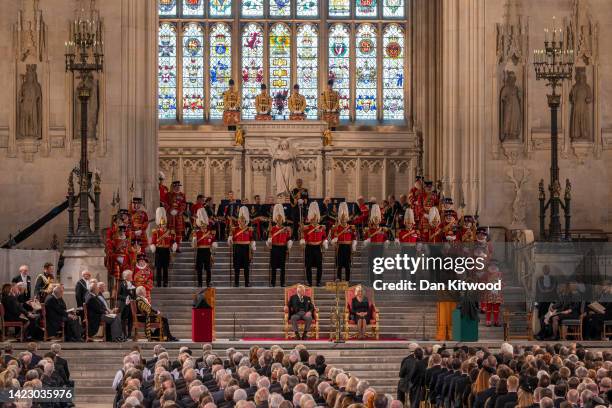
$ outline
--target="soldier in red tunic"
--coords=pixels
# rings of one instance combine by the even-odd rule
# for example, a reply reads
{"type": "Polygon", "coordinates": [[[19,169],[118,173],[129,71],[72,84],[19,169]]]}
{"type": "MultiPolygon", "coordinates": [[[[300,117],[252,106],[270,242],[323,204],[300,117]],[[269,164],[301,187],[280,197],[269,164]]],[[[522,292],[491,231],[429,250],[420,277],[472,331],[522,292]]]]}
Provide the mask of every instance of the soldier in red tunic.
{"type": "Polygon", "coordinates": [[[206,202],[205,196],[201,194],[198,194],[195,203],[191,205],[190,209],[191,223],[193,229],[197,228],[197,214],[199,209],[201,208],[205,208],[206,202]]]}
{"type": "Polygon", "coordinates": [[[132,237],[137,240],[142,248],[146,248],[147,244],[147,236],[146,232],[148,227],[149,221],[148,215],[146,211],[142,208],[142,198],[138,197],[134,197],[130,206],[129,211],[130,224],[132,231],[132,237]]]}
{"type": "Polygon", "coordinates": [[[473,243],[476,239],[476,230],[474,217],[471,215],[465,215],[463,218],[463,222],[459,234],[459,238],[462,243],[466,244],[473,243]]]}
{"type": "MultiPolygon", "coordinates": [[[[457,225],[456,212],[451,209],[443,210],[444,217],[444,221],[442,224],[442,233],[444,237],[449,235],[453,235],[456,239],[456,231],[457,225]]],[[[449,239],[443,238],[444,241],[448,241],[449,239]]]]}
{"type": "Polygon", "coordinates": [[[446,214],[448,210],[452,212],[455,219],[456,220],[458,219],[458,215],[456,210],[454,208],[454,203],[452,198],[450,197],[444,197],[441,201],[441,213],[446,214]]]}
{"type": "Polygon", "coordinates": [[[302,238],[300,244],[305,245],[304,260],[308,285],[312,287],[312,268],[316,268],[317,272],[317,286],[321,286],[322,275],[323,271],[322,266],[323,259],[322,252],[322,247],[327,250],[328,244],[325,226],[319,224],[320,220],[320,213],[318,203],[313,201],[309,206],[307,218],[308,225],[304,226],[302,230],[302,238]]]}
{"type": "Polygon", "coordinates": [[[120,225],[118,232],[112,240],[112,257],[114,266],[112,275],[114,279],[120,279],[121,275],[124,270],[130,269],[129,250],[130,252],[130,239],[127,233],[127,227],[124,225],[120,225]]]}
{"type": "Polygon", "coordinates": [[[423,192],[423,176],[417,174],[414,185],[409,191],[408,198],[408,202],[414,213],[416,223],[418,224],[422,215],[422,209],[420,203],[420,199],[423,192]]]}
{"type": "MultiPolygon", "coordinates": [[[[136,287],[143,286],[146,291],[146,298],[151,302],[151,291],[153,287],[153,273],[148,263],[147,258],[145,254],[138,255],[137,264],[135,265],[133,277],[134,286],[136,287]]],[[[131,299],[132,301],[135,299],[131,299]]]]}
{"type": "MultiPolygon", "coordinates": [[[[500,326],[499,315],[501,305],[503,302],[503,296],[500,290],[488,290],[484,297],[486,316],[486,327],[490,326],[492,321],[495,326],[500,326]]],[[[496,283],[502,279],[502,275],[497,265],[491,264],[488,269],[487,280],[488,283],[496,283]]]]}
{"type": "Polygon", "coordinates": [[[345,271],[346,281],[350,282],[350,274],[352,253],[356,251],[357,239],[355,226],[348,224],[349,216],[348,206],[346,202],[339,203],[338,212],[338,223],[331,229],[331,242],[336,248],[336,259],[337,279],[342,281],[342,269],[344,268],[345,271]]]}
{"type": "Polygon", "coordinates": [[[286,280],[285,275],[286,260],[293,243],[291,239],[292,231],[290,227],[284,225],[286,219],[283,204],[276,204],[273,209],[273,220],[276,224],[270,228],[266,245],[271,248],[269,264],[271,273],[270,280],[270,286],[275,288],[276,280],[276,270],[280,269],[280,286],[285,287],[286,280]]]}
{"type": "Polygon", "coordinates": [[[156,212],[156,220],[157,228],[153,229],[150,251],[155,254],[156,280],[156,287],[168,287],[168,271],[171,251],[176,251],[177,245],[174,232],[167,227],[167,218],[165,209],[163,207],[159,207],[156,212]]]}
{"type": "Polygon", "coordinates": [[[164,173],[160,171],[159,174],[159,196],[160,206],[166,207],[167,205],[167,196],[169,192],[168,187],[166,187],[163,183],[165,179],[165,177],[164,173]]]}
{"type": "Polygon", "coordinates": [[[167,197],[167,205],[166,209],[168,216],[168,228],[174,232],[177,245],[177,251],[180,252],[180,244],[182,240],[185,229],[184,216],[187,206],[186,198],[183,192],[180,191],[181,185],[180,181],[172,181],[172,190],[167,197]]]}
{"type": "Polygon", "coordinates": [[[390,230],[382,224],[382,217],[381,210],[378,204],[373,204],[370,210],[369,226],[365,232],[365,238],[364,244],[368,245],[372,244],[373,245],[379,246],[383,244],[388,244],[391,237],[390,230]]]}
{"type": "Polygon", "coordinates": [[[424,186],[424,190],[420,195],[418,204],[421,213],[420,218],[420,226],[421,234],[425,236],[429,235],[430,222],[429,217],[431,208],[439,206],[439,198],[438,193],[433,190],[433,181],[425,181],[424,186]]]}
{"type": "Polygon", "coordinates": [[[400,244],[403,247],[414,247],[419,240],[420,236],[419,230],[415,228],[415,218],[413,210],[410,208],[406,208],[403,219],[404,220],[402,229],[398,233],[396,239],[396,243],[400,244]]]}
{"type": "Polygon", "coordinates": [[[363,237],[365,228],[366,228],[369,218],[369,213],[370,209],[367,205],[363,196],[359,196],[357,199],[358,209],[359,213],[354,218],[352,222],[356,227],[359,234],[363,237]]]}
{"type": "Polygon", "coordinates": [[[200,208],[196,214],[196,219],[195,223],[196,227],[192,234],[192,244],[196,251],[196,262],[195,266],[198,282],[198,286],[202,288],[202,274],[204,268],[206,271],[206,283],[207,287],[211,287],[211,268],[212,264],[213,250],[217,248],[217,242],[215,242],[215,231],[212,225],[209,221],[208,214],[204,208],[200,208]]]}
{"type": "Polygon", "coordinates": [[[254,238],[254,233],[252,229],[249,225],[250,220],[248,207],[242,206],[239,211],[237,225],[233,226],[228,239],[228,243],[232,248],[232,254],[234,274],[234,287],[239,287],[240,273],[240,269],[244,270],[245,287],[250,287],[249,280],[250,263],[252,258],[252,251],[256,251],[256,244],[254,238]]]}
{"type": "Polygon", "coordinates": [[[434,206],[435,207],[431,207],[428,213],[428,217],[423,217],[428,221],[427,225],[427,229],[423,233],[424,241],[430,243],[439,243],[443,242],[442,230],[440,216],[438,208],[434,206]]]}

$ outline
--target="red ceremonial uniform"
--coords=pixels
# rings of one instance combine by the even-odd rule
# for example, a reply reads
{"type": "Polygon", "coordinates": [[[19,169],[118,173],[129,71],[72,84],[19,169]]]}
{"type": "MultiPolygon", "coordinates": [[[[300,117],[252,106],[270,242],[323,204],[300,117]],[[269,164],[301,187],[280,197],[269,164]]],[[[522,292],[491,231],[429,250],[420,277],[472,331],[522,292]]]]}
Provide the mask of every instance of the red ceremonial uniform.
{"type": "Polygon", "coordinates": [[[344,225],[338,224],[332,228],[331,235],[332,233],[332,239],[337,239],[337,244],[352,244],[352,241],[357,239],[354,226],[348,225],[344,225]]]}
{"type": "Polygon", "coordinates": [[[325,226],[317,224],[318,225],[310,224],[305,226],[303,230],[303,236],[306,243],[310,245],[318,245],[322,243],[326,238],[326,231],[325,226]]]}
{"type": "Polygon", "coordinates": [[[354,224],[358,225],[362,225],[366,224],[368,219],[369,219],[369,209],[367,205],[365,204],[361,204],[360,206],[359,204],[360,215],[359,215],[354,218],[354,224]]]}
{"type": "Polygon", "coordinates": [[[370,243],[374,244],[378,244],[385,243],[389,238],[388,228],[382,226],[372,227],[372,226],[367,229],[365,234],[365,238],[370,240],[370,243]]]}
{"type": "Polygon", "coordinates": [[[431,208],[439,206],[439,197],[437,193],[432,191],[433,192],[427,192],[423,191],[419,198],[420,218],[420,222],[422,227],[430,223],[426,216],[430,213],[431,208]]]}
{"type": "Polygon", "coordinates": [[[170,230],[164,226],[153,230],[152,237],[152,244],[159,248],[170,248],[175,241],[175,234],[170,230]]]}
{"type": "Polygon", "coordinates": [[[438,225],[434,227],[427,223],[428,227],[425,231],[423,231],[424,242],[435,243],[439,243],[443,242],[443,233],[442,229],[440,225],[438,225]]]}
{"type": "Polygon", "coordinates": [[[159,183],[159,193],[160,205],[166,207],[167,207],[168,203],[167,198],[168,200],[168,194],[169,192],[168,187],[161,183],[159,183]]]}
{"type": "Polygon", "coordinates": [[[421,218],[423,214],[422,205],[421,207],[420,198],[423,190],[422,188],[412,187],[409,192],[408,196],[408,200],[410,207],[414,211],[415,221],[418,223],[421,218]]]}
{"type": "Polygon", "coordinates": [[[176,235],[176,242],[180,244],[185,228],[183,216],[187,206],[186,199],[184,193],[179,191],[180,192],[172,192],[168,193],[167,200],[168,228],[174,231],[176,235]]]}
{"type": "Polygon", "coordinates": [[[232,239],[234,244],[248,244],[254,240],[254,234],[252,228],[248,227],[241,228],[238,226],[232,227],[232,239]]]}
{"type": "Polygon", "coordinates": [[[196,245],[197,248],[210,248],[215,241],[215,231],[209,227],[201,228],[195,231],[196,245]]]}
{"type": "Polygon", "coordinates": [[[153,286],[153,273],[147,262],[147,264],[143,267],[138,266],[137,264],[134,270],[133,282],[136,287],[141,286],[145,288],[146,292],[146,296],[149,301],[151,300],[151,290],[153,286]]]}
{"type": "Polygon", "coordinates": [[[272,241],[272,245],[277,245],[281,246],[286,245],[291,238],[291,234],[292,232],[290,228],[276,225],[271,228],[269,237],[272,241]]]}
{"type": "Polygon", "coordinates": [[[148,227],[149,219],[147,214],[145,210],[140,209],[136,210],[130,209],[130,220],[133,238],[139,241],[140,245],[144,248],[147,244],[147,236],[146,232],[148,227]]]}
{"type": "Polygon", "coordinates": [[[112,273],[115,278],[119,279],[123,271],[131,268],[129,254],[130,250],[129,239],[125,238],[116,237],[113,241],[112,248],[112,256],[113,264],[112,273]]]}
{"type": "Polygon", "coordinates": [[[476,229],[473,227],[464,227],[466,226],[462,227],[459,233],[459,238],[461,242],[466,243],[474,242],[476,238],[476,229]]]}
{"type": "Polygon", "coordinates": [[[403,229],[399,231],[398,235],[398,239],[400,243],[405,244],[415,243],[419,241],[420,235],[419,231],[413,228],[409,229],[403,229]]]}

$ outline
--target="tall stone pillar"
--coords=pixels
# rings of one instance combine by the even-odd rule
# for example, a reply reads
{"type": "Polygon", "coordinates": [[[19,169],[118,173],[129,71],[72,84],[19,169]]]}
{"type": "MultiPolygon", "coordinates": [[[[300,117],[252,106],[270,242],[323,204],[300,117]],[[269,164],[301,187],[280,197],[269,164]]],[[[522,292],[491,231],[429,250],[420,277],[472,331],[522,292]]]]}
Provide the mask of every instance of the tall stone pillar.
{"type": "Polygon", "coordinates": [[[123,147],[119,163],[121,167],[120,178],[121,205],[127,205],[130,185],[134,184],[134,194],[143,196],[147,209],[151,215],[159,203],[157,184],[158,154],[157,87],[157,2],[152,0],[121,0],[121,15],[123,32],[121,47],[122,51],[121,72],[122,89],[121,102],[121,120],[123,124],[118,142],[123,147]]]}
{"type": "Polygon", "coordinates": [[[446,194],[450,194],[457,202],[463,201],[466,205],[465,211],[472,214],[483,205],[485,134],[485,70],[485,0],[442,0],[442,16],[441,97],[442,127],[436,159],[446,194]]]}

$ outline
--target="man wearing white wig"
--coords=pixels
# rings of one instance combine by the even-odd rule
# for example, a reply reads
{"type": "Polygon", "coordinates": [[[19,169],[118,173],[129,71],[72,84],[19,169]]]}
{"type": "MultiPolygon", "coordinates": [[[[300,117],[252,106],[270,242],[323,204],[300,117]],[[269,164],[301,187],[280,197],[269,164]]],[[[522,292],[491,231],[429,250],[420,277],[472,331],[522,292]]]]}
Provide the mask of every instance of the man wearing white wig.
{"type": "Polygon", "coordinates": [[[276,280],[276,272],[280,269],[280,286],[285,287],[285,273],[286,259],[293,243],[291,239],[292,229],[284,225],[285,221],[285,212],[282,204],[276,204],[273,209],[273,220],[275,225],[271,227],[266,245],[271,248],[270,259],[270,286],[275,288],[276,280]]]}
{"type": "Polygon", "coordinates": [[[306,245],[304,259],[305,264],[307,281],[309,286],[312,286],[312,268],[317,268],[317,286],[321,286],[322,272],[322,247],[327,250],[328,244],[325,226],[319,224],[320,220],[320,214],[318,202],[311,202],[308,211],[307,222],[310,223],[303,228],[303,237],[300,243],[306,245]]]}
{"type": "Polygon", "coordinates": [[[155,254],[156,278],[156,287],[168,287],[168,271],[170,259],[170,251],[176,251],[177,247],[174,231],[167,228],[167,218],[165,209],[163,207],[159,207],[156,211],[156,220],[157,228],[153,230],[151,244],[149,247],[150,251],[155,254]]]}
{"type": "Polygon", "coordinates": [[[332,244],[336,246],[336,261],[337,279],[342,281],[342,269],[345,270],[346,281],[350,281],[350,273],[352,253],[356,250],[357,239],[356,234],[356,230],[354,226],[348,224],[349,218],[349,213],[346,201],[339,204],[338,211],[338,223],[333,227],[331,232],[332,244]]]}
{"type": "Polygon", "coordinates": [[[238,287],[240,278],[240,269],[244,270],[245,287],[249,287],[249,276],[250,264],[252,256],[252,252],[256,249],[253,230],[249,225],[250,220],[249,211],[246,206],[242,206],[239,211],[238,218],[238,225],[232,227],[228,242],[232,247],[232,251],[234,274],[234,287],[238,287]]]}
{"type": "Polygon", "coordinates": [[[217,247],[217,243],[215,241],[215,230],[209,223],[208,215],[205,208],[198,208],[196,215],[196,230],[193,231],[192,236],[192,244],[196,251],[196,263],[195,267],[197,275],[198,283],[199,287],[202,287],[202,274],[204,268],[206,271],[206,286],[210,288],[211,282],[211,277],[212,251],[217,247]]]}

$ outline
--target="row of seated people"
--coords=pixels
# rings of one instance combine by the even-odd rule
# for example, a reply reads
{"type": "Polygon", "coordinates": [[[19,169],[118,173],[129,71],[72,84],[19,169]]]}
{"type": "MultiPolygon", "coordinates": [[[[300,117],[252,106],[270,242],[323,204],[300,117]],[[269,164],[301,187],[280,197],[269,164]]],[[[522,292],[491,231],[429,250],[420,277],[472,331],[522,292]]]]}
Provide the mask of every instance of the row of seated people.
{"type": "Polygon", "coordinates": [[[181,347],[175,360],[161,345],[154,346],[152,358],[145,359],[141,350],[137,347],[124,357],[123,367],[117,372],[113,385],[116,395],[114,407],[119,408],[298,408],[313,408],[320,406],[331,408],[403,408],[403,404],[388,394],[379,393],[368,382],[339,368],[327,364],[324,355],[309,352],[302,344],[286,351],[276,344],[268,349],[253,345],[245,354],[231,347],[220,354],[215,352],[210,344],[203,344],[203,353],[197,357],[189,347],[181,347]]]}
{"type": "MultiPolygon", "coordinates": [[[[15,353],[10,344],[5,345],[0,363],[0,389],[29,390],[44,388],[74,388],[74,382],[71,378],[67,360],[61,356],[61,345],[57,343],[50,344],[50,350],[42,355],[38,353],[37,344],[33,342],[27,345],[26,351],[15,353]]],[[[5,402],[2,407],[15,407],[22,406],[60,408],[75,406],[70,403],[47,403],[41,404],[21,405],[5,402]]]]}
{"type": "Polygon", "coordinates": [[[412,342],[409,346],[410,354],[401,361],[397,398],[413,408],[421,406],[445,408],[471,407],[476,408],[586,408],[609,407],[612,402],[612,354],[607,350],[590,350],[578,344],[564,345],[559,344],[542,346],[538,345],[519,347],[504,342],[498,352],[465,346],[448,349],[439,345],[422,347],[412,342]]]}

